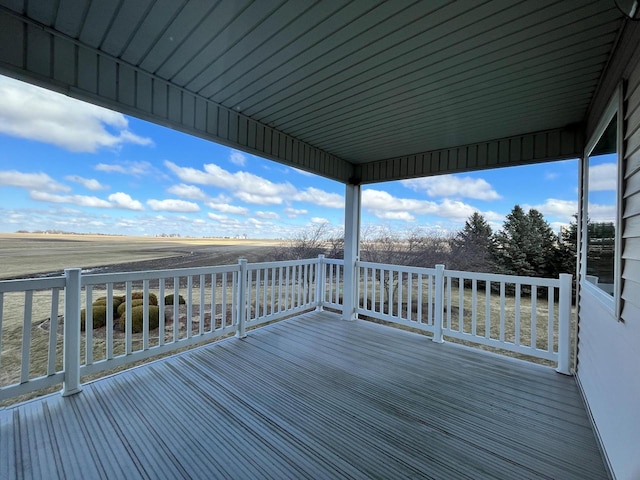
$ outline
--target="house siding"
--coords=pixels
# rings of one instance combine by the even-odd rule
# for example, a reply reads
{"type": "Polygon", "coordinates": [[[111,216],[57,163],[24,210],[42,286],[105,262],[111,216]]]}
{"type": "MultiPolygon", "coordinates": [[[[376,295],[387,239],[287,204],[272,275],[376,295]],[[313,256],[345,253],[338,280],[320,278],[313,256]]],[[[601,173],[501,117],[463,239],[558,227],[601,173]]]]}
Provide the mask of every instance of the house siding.
{"type": "Polygon", "coordinates": [[[640,49],[640,25],[629,22],[620,38],[617,51],[611,60],[607,74],[601,83],[598,95],[592,106],[587,128],[589,138],[616,87],[624,81],[622,188],[621,254],[621,299],[620,318],[616,318],[616,311],[599,300],[599,292],[589,285],[582,285],[580,297],[577,377],[614,477],[618,479],[640,478],[640,459],[637,454],[637,448],[640,443],[640,416],[638,410],[640,395],[640,380],[637,369],[640,359],[640,242],[640,49]]]}

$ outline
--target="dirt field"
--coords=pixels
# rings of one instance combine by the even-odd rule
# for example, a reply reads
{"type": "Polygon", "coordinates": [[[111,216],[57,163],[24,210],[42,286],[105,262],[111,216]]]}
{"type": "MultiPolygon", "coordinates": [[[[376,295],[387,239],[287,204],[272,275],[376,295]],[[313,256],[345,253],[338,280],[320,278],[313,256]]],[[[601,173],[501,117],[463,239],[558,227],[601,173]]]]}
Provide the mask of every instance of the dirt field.
{"type": "Polygon", "coordinates": [[[246,258],[251,262],[269,261],[273,250],[283,242],[276,240],[202,239],[138,237],[87,235],[37,234],[12,234],[0,233],[0,279],[9,279],[48,275],[62,274],[65,268],[79,267],[97,273],[195,267],[210,265],[225,265],[237,263],[238,258],[246,258]]]}

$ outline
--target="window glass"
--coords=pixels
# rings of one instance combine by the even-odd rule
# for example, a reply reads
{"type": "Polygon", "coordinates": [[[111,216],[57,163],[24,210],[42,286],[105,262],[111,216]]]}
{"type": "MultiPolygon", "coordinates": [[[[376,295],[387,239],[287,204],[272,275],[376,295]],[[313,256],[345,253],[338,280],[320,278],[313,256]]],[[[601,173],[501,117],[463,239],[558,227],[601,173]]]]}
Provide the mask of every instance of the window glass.
{"type": "Polygon", "coordinates": [[[587,244],[586,279],[611,295],[615,294],[615,269],[616,247],[615,234],[617,229],[618,165],[616,148],[617,120],[615,115],[601,138],[596,145],[588,160],[587,207],[587,216],[588,220],[586,238],[587,244]]]}

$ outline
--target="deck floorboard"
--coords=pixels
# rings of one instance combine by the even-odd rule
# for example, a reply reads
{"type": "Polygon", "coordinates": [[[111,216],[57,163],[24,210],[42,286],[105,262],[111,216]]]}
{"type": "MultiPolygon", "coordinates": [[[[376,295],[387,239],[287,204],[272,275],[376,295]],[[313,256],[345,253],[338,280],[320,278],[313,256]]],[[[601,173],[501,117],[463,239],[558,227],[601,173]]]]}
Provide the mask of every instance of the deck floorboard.
{"type": "Polygon", "coordinates": [[[154,478],[367,478],[502,479],[527,478],[556,479],[604,479],[607,473],[575,381],[551,369],[450,344],[435,344],[424,336],[363,321],[345,322],[329,312],[313,312],[250,332],[246,339],[227,339],[86,384],[81,394],[65,398],[54,394],[0,411],[0,478],[154,478]]]}

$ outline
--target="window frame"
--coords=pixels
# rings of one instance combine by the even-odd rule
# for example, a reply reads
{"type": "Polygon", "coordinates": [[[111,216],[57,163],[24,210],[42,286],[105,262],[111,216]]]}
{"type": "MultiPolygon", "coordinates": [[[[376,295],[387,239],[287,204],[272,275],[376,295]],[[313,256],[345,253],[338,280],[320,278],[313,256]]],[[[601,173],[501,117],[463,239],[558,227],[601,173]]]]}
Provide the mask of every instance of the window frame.
{"type": "Polygon", "coordinates": [[[597,125],[585,146],[584,153],[580,163],[580,207],[581,212],[579,233],[580,237],[579,268],[580,288],[587,292],[608,308],[618,321],[621,321],[622,263],[622,219],[623,185],[623,148],[624,106],[623,85],[619,84],[601,115],[597,125]],[[588,238],[588,223],[589,211],[588,207],[589,193],[589,160],[590,156],[611,123],[616,116],[616,164],[617,168],[616,205],[616,227],[614,249],[614,282],[613,295],[611,295],[587,280],[586,272],[587,264],[588,238]]]}

